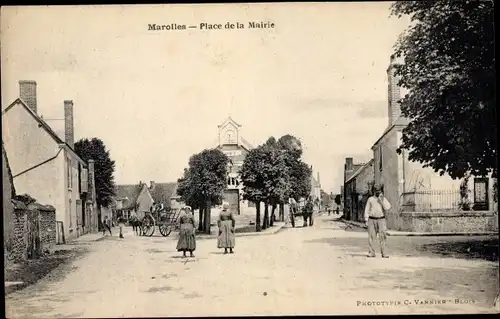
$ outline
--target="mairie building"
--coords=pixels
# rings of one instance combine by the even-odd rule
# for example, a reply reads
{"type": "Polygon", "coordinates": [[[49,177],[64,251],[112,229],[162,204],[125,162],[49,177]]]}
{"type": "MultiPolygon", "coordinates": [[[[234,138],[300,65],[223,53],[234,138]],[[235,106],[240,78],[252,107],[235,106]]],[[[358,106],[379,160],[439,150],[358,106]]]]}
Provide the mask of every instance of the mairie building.
{"type": "Polygon", "coordinates": [[[253,146],[241,136],[241,125],[237,123],[229,116],[222,124],[218,125],[218,144],[217,148],[219,149],[230,158],[230,162],[228,170],[228,176],[227,181],[228,187],[224,195],[224,201],[229,203],[231,211],[236,212],[239,214],[248,208],[253,209],[256,205],[250,201],[243,200],[243,186],[239,173],[243,164],[244,159],[253,146]]]}

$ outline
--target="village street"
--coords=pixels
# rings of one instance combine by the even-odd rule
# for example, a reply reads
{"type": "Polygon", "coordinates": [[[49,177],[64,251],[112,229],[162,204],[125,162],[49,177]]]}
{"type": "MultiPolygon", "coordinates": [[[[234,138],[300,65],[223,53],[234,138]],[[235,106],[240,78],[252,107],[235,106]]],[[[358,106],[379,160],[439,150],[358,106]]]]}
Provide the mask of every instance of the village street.
{"type": "Polygon", "coordinates": [[[100,241],[80,244],[91,251],[63,269],[55,269],[56,275],[6,297],[6,317],[78,317],[199,316],[315,314],[454,313],[482,313],[494,311],[492,304],[498,289],[498,263],[480,258],[467,259],[459,253],[443,256],[436,244],[447,248],[446,243],[463,241],[464,237],[388,237],[391,258],[366,258],[366,233],[361,230],[345,230],[345,224],[324,215],[317,218],[313,227],[285,228],[273,235],[237,237],[235,254],[224,255],[216,247],[215,239],[199,239],[195,258],[183,258],[175,251],[176,237],[134,237],[130,229],[126,229],[125,238],[107,237],[100,241]],[[420,305],[416,300],[436,302],[446,300],[446,304],[420,305]],[[379,302],[379,306],[368,303],[379,302]]]}

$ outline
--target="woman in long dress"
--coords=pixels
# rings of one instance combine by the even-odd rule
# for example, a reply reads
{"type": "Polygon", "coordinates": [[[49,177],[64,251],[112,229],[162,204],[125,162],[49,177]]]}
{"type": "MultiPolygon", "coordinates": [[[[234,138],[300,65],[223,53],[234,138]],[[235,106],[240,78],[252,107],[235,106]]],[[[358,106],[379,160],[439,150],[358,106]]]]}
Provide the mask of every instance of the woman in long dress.
{"type": "Polygon", "coordinates": [[[235,220],[233,216],[232,212],[229,211],[229,203],[223,203],[223,208],[219,216],[218,225],[219,230],[219,234],[217,242],[218,248],[224,248],[224,254],[228,254],[228,248],[230,253],[233,253],[233,249],[235,245],[235,220]]]}
{"type": "Polygon", "coordinates": [[[193,253],[196,249],[195,228],[195,222],[194,217],[192,213],[191,207],[187,206],[182,209],[179,217],[180,227],[179,239],[177,245],[177,251],[183,251],[183,257],[186,257],[186,252],[190,251],[189,252],[191,257],[195,257],[193,253]]]}

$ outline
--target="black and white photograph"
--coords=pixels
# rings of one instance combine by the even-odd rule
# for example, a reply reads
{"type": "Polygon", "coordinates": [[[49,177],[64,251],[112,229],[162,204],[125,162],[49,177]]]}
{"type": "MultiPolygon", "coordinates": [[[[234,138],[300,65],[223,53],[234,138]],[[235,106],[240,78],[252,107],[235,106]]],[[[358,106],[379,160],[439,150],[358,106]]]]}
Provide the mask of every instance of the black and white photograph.
{"type": "Polygon", "coordinates": [[[4,279],[6,318],[98,318],[425,314],[499,314],[499,237],[498,228],[496,75],[493,1],[437,1],[296,2],[112,5],[63,5],[1,6],[1,70],[4,279]]]}

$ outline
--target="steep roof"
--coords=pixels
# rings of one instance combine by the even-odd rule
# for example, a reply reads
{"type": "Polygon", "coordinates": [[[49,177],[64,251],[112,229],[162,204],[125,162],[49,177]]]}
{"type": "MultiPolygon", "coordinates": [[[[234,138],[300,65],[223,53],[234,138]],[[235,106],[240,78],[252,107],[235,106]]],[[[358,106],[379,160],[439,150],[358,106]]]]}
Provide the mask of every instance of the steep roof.
{"type": "Polygon", "coordinates": [[[354,173],[351,175],[346,179],[346,183],[353,179],[354,178],[362,172],[364,168],[365,168],[371,165],[374,161],[372,158],[368,163],[364,164],[355,164],[354,167],[354,173]]]}
{"type": "Polygon", "coordinates": [[[137,200],[138,196],[139,196],[142,189],[142,186],[138,184],[134,184],[132,185],[116,185],[115,190],[116,193],[115,197],[119,200],[124,200],[123,203],[123,208],[130,208],[135,207],[137,200]]]}
{"type": "Polygon", "coordinates": [[[383,137],[395,128],[403,128],[407,126],[410,122],[411,121],[407,118],[403,116],[399,116],[396,120],[392,125],[387,127],[382,134],[373,145],[371,149],[373,150],[379,143],[383,138],[383,137]]]}
{"type": "Polygon", "coordinates": [[[241,142],[241,146],[242,146],[248,151],[249,151],[254,148],[253,145],[242,137],[240,137],[241,142]]]}
{"type": "Polygon", "coordinates": [[[149,190],[153,199],[155,203],[162,203],[166,206],[169,207],[170,205],[170,201],[172,196],[176,196],[177,187],[177,183],[176,182],[173,182],[169,183],[156,183],[154,184],[154,188],[149,188],[149,190]]]}
{"type": "Polygon", "coordinates": [[[225,126],[229,123],[230,123],[236,126],[237,127],[241,127],[241,125],[237,123],[233,120],[231,116],[228,116],[224,121],[224,122],[217,126],[220,127],[218,128],[225,126]]]}
{"type": "Polygon", "coordinates": [[[64,146],[64,148],[71,152],[82,164],[87,165],[87,164],[84,160],[80,158],[73,148],[60,138],[48,124],[37,114],[22,100],[18,97],[16,100],[2,111],[2,116],[3,116],[16,105],[20,105],[37,121],[40,127],[44,128],[45,131],[53,138],[56,143],[64,146]]]}

